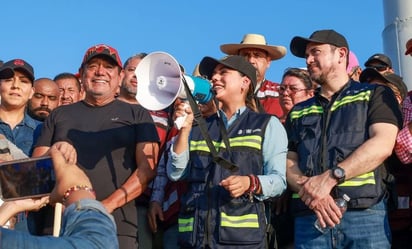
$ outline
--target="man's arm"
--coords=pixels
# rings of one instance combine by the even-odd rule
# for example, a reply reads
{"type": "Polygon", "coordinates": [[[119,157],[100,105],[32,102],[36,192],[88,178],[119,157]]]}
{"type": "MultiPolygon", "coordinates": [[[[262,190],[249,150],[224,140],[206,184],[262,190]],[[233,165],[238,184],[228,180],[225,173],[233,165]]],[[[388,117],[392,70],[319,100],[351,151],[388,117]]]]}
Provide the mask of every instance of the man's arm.
{"type": "Polygon", "coordinates": [[[138,166],[137,168],[121,187],[113,192],[110,196],[103,200],[102,203],[105,206],[109,213],[111,213],[116,209],[123,206],[130,201],[133,200],[145,191],[150,181],[155,177],[156,173],[156,167],[158,159],[159,146],[157,142],[143,142],[137,144],[136,149],[136,163],[138,166]]]}
{"type": "Polygon", "coordinates": [[[47,154],[50,148],[51,147],[45,146],[38,146],[40,147],[35,147],[32,154],[32,157],[39,157],[43,156],[47,154]]]}
{"type": "MultiPolygon", "coordinates": [[[[77,153],[75,149],[72,145],[65,141],[60,141],[53,144],[54,148],[55,147],[61,152],[68,163],[76,164],[77,162],[77,153]]],[[[32,155],[32,157],[38,157],[46,155],[49,155],[49,151],[50,147],[46,146],[39,146],[34,148],[32,155]]]]}
{"type": "Polygon", "coordinates": [[[292,191],[297,193],[300,191],[301,185],[296,182],[305,182],[308,178],[301,171],[298,166],[298,155],[297,153],[292,151],[288,151],[287,155],[286,166],[286,176],[288,184],[292,191]]]}
{"type": "Polygon", "coordinates": [[[384,160],[392,154],[396,139],[398,131],[398,127],[396,125],[388,123],[377,123],[370,126],[369,130],[370,138],[357,149],[347,158],[338,165],[345,169],[346,179],[350,179],[354,177],[371,171],[375,169],[382,164],[384,160]]]}

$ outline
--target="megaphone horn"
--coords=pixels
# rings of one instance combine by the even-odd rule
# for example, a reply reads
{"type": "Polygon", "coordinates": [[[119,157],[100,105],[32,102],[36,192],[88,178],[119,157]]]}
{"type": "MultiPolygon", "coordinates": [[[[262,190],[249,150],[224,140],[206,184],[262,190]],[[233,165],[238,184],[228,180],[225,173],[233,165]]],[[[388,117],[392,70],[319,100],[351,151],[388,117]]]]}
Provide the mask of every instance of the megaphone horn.
{"type": "Polygon", "coordinates": [[[154,111],[163,110],[172,104],[178,97],[184,99],[187,97],[183,84],[183,76],[187,83],[192,94],[196,101],[202,104],[209,102],[213,96],[210,82],[200,77],[194,77],[182,74],[179,64],[170,54],[163,52],[153,52],[144,57],[140,62],[135,70],[138,84],[136,98],[139,103],[146,109],[154,111]]]}

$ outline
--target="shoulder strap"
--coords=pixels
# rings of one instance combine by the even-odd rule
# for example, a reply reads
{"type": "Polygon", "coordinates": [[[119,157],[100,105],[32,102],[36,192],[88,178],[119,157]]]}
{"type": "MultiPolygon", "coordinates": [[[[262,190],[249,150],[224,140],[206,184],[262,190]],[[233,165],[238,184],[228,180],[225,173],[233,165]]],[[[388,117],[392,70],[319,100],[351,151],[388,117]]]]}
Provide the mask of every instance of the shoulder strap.
{"type": "Polygon", "coordinates": [[[238,166],[230,162],[219,156],[213,143],[207,131],[206,124],[204,119],[200,111],[196,102],[195,101],[187,84],[185,77],[182,77],[182,79],[185,89],[188,101],[194,114],[194,117],[198,124],[202,135],[206,142],[212,154],[214,162],[218,164],[224,168],[232,172],[238,171],[238,166]]]}

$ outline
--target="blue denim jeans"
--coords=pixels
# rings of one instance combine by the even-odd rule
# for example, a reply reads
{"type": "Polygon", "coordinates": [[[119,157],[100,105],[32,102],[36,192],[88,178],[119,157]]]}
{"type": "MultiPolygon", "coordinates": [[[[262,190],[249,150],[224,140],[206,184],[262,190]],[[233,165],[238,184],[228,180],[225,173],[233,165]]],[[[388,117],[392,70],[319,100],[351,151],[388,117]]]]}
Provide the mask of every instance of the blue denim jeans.
{"type": "Polygon", "coordinates": [[[166,229],[163,234],[163,243],[164,249],[179,249],[178,242],[177,237],[178,239],[178,224],[174,224],[166,229]]]}
{"type": "Polygon", "coordinates": [[[26,232],[17,231],[0,228],[0,248],[5,249],[18,249],[22,248],[41,249],[48,249],[57,248],[61,249],[70,248],[91,248],[118,249],[119,247],[116,232],[116,226],[112,217],[105,209],[99,201],[85,199],[72,204],[65,209],[62,221],[62,227],[60,237],[44,236],[33,236],[26,232]]]}
{"type": "Polygon", "coordinates": [[[344,215],[340,224],[336,225],[333,229],[329,229],[324,235],[314,227],[314,223],[317,217],[314,215],[300,216],[295,218],[295,249],[317,248],[352,249],[390,249],[391,245],[391,234],[387,214],[385,201],[382,201],[367,209],[359,210],[348,210],[344,215]]]}

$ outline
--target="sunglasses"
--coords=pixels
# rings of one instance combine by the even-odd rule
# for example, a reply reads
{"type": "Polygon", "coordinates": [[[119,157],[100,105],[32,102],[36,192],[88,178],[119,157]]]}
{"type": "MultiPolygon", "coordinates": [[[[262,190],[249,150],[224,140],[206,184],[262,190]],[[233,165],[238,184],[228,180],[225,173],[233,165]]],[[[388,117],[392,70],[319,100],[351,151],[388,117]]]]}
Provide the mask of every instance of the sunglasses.
{"type": "Polygon", "coordinates": [[[356,66],[354,67],[353,67],[350,74],[349,75],[350,78],[352,78],[356,72],[360,67],[361,66],[356,66]]]}
{"type": "Polygon", "coordinates": [[[371,66],[368,66],[368,68],[372,68],[380,72],[381,72],[387,69],[388,67],[389,66],[381,65],[375,65],[371,66]]]}

